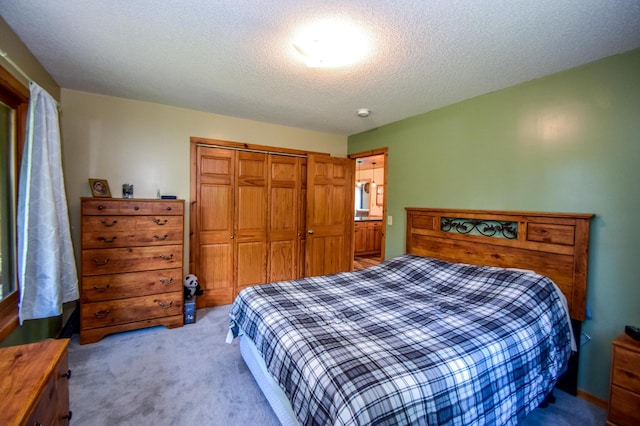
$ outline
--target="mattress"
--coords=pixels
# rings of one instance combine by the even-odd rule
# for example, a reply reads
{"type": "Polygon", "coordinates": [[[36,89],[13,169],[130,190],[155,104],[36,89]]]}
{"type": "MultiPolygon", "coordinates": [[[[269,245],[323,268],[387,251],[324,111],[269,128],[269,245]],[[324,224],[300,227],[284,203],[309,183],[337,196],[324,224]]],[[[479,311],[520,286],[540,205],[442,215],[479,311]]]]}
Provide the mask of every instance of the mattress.
{"type": "Polygon", "coordinates": [[[275,380],[268,371],[264,362],[259,352],[251,340],[247,338],[242,333],[239,337],[239,345],[241,354],[248,367],[279,421],[282,426],[300,426],[286,395],[275,380]]]}
{"type": "Polygon", "coordinates": [[[532,273],[451,263],[415,256],[405,255],[364,270],[251,287],[241,291],[230,310],[230,329],[234,336],[241,330],[254,344],[270,375],[284,392],[299,423],[348,425],[369,424],[515,424],[538,405],[551,390],[566,365],[571,349],[571,332],[561,294],[548,278],[532,273]]]}

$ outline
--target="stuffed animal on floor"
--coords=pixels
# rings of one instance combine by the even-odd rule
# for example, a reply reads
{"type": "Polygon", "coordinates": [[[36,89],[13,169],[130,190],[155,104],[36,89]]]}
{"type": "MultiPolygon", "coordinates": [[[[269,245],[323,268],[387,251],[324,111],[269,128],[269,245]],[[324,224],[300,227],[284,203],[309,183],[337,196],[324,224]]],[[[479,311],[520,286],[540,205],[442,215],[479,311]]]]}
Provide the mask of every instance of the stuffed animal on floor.
{"type": "Polygon", "coordinates": [[[188,274],[184,279],[183,283],[184,287],[184,296],[185,300],[191,300],[195,296],[203,295],[203,291],[201,287],[195,274],[188,274]]]}

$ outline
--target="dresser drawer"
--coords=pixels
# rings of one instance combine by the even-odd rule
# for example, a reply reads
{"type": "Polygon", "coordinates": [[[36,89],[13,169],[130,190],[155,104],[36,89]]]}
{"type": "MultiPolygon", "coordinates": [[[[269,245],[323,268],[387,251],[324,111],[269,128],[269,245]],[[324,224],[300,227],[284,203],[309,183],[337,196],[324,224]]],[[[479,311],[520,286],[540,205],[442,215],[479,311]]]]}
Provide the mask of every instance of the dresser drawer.
{"type": "Polygon", "coordinates": [[[168,245],[166,246],[134,247],[124,248],[102,249],[91,249],[82,251],[82,276],[109,274],[174,268],[182,265],[183,251],[183,245],[168,245]]]}
{"type": "Polygon", "coordinates": [[[69,381],[71,376],[68,364],[68,353],[66,350],[64,354],[61,358],[56,369],[56,388],[58,407],[58,424],[62,426],[70,424],[69,395],[69,381]]]}
{"type": "Polygon", "coordinates": [[[116,325],[156,318],[163,317],[182,315],[182,304],[183,292],[174,292],[155,295],[143,296],[109,301],[88,303],[81,304],[81,322],[82,330],[116,325]]]}
{"type": "Polygon", "coordinates": [[[608,420],[619,426],[634,426],[640,424],[640,395],[630,392],[615,385],[612,385],[610,391],[610,403],[608,415],[608,420]]]}
{"type": "Polygon", "coordinates": [[[149,216],[108,216],[104,217],[96,216],[83,216],[82,248],[92,248],[100,248],[123,247],[142,245],[156,245],[181,244],[184,239],[184,225],[182,216],[170,216],[153,215],[149,216]]]}
{"type": "Polygon", "coordinates": [[[28,425],[57,425],[58,423],[56,418],[58,414],[57,410],[59,405],[57,398],[58,398],[55,385],[55,378],[51,377],[46,384],[41,394],[40,398],[29,419],[25,424],[28,425]]]}
{"type": "Polygon", "coordinates": [[[640,353],[631,351],[623,347],[614,347],[614,358],[612,372],[612,384],[636,393],[640,394],[640,353]]]}
{"type": "Polygon", "coordinates": [[[168,215],[183,215],[184,209],[184,203],[182,200],[178,201],[161,201],[138,199],[140,200],[121,200],[123,199],[114,200],[84,199],[82,205],[82,215],[151,215],[155,214],[168,215]]]}
{"type": "Polygon", "coordinates": [[[181,268],[119,274],[101,275],[87,276],[82,278],[82,303],[101,301],[170,292],[181,291],[183,286],[182,281],[182,274],[183,272],[181,268]]]}

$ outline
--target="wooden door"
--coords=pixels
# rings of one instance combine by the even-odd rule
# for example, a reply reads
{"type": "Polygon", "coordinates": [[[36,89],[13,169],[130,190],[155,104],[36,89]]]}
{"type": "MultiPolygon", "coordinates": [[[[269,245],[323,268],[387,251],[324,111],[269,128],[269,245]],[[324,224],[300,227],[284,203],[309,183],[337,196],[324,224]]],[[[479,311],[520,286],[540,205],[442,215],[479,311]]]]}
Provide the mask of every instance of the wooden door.
{"type": "Polygon", "coordinates": [[[298,262],[299,218],[297,213],[301,204],[300,199],[301,184],[300,173],[300,158],[275,155],[269,155],[269,224],[268,229],[269,257],[268,282],[296,279],[298,275],[298,262]]]}
{"type": "Polygon", "coordinates": [[[354,194],[354,175],[355,163],[352,159],[313,155],[308,155],[307,184],[307,202],[305,276],[316,276],[351,270],[353,263],[353,237],[354,223],[353,216],[354,194]]]}
{"type": "Polygon", "coordinates": [[[197,298],[197,307],[203,307],[230,303],[234,297],[233,264],[234,249],[233,240],[235,152],[230,150],[198,146],[194,157],[196,162],[195,173],[196,184],[194,189],[191,220],[196,222],[190,227],[194,230],[192,235],[191,256],[193,260],[190,270],[197,275],[205,294],[197,298]]]}
{"type": "Polygon", "coordinates": [[[235,278],[236,287],[234,296],[245,287],[256,284],[261,284],[267,282],[267,258],[268,254],[267,231],[268,208],[267,177],[267,165],[268,155],[264,153],[246,152],[238,151],[236,155],[235,206],[235,278]]]}

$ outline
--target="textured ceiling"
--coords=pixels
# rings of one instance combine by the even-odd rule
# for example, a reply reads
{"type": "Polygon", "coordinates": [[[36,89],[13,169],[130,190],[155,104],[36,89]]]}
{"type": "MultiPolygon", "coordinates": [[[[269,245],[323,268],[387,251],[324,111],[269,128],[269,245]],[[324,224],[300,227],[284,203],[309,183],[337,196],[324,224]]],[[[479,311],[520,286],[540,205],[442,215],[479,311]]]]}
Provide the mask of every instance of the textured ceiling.
{"type": "Polygon", "coordinates": [[[189,0],[0,0],[0,15],[18,35],[61,87],[170,105],[237,117],[345,135],[350,135],[495,90],[640,47],[640,0],[430,0],[348,0],[189,0]],[[308,69],[292,45],[294,35],[304,24],[335,17],[353,22],[369,36],[373,52],[362,63],[341,69],[308,69]],[[368,118],[357,118],[356,109],[369,108],[372,112],[368,118]]]}

